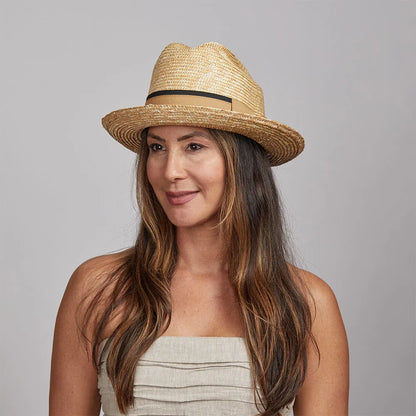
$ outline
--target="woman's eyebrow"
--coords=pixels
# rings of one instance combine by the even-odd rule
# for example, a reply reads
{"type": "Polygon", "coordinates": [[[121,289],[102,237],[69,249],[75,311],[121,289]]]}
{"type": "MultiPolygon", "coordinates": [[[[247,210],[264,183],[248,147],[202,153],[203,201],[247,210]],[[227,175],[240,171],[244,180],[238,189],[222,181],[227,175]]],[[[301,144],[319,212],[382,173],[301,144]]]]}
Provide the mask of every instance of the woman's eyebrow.
{"type": "MultiPolygon", "coordinates": [[[[177,139],[178,142],[181,141],[194,137],[198,137],[197,136],[206,138],[211,140],[211,137],[204,132],[200,131],[195,131],[188,134],[182,136],[177,139]]],[[[166,140],[161,137],[157,135],[152,133],[148,133],[146,137],[150,137],[161,142],[166,142],[166,140]]]]}

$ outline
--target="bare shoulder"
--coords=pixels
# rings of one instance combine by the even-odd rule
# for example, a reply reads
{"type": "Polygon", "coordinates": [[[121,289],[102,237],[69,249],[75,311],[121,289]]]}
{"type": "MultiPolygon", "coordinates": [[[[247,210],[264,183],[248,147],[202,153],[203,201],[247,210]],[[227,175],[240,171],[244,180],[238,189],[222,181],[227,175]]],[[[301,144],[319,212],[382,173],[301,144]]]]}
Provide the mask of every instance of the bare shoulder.
{"type": "MultiPolygon", "coordinates": [[[[49,405],[49,415],[72,415],[76,414],[91,415],[98,415],[100,410],[100,399],[97,388],[97,372],[91,359],[92,351],[91,334],[89,330],[83,333],[89,340],[86,345],[80,339],[78,315],[85,310],[79,307],[84,304],[88,305],[89,296],[93,296],[101,280],[105,278],[129,254],[128,250],[123,252],[99,256],[87,260],[80,264],[72,274],[70,278],[60,304],[56,318],[52,354],[49,405]],[[82,302],[86,299],[86,303],[82,302]]],[[[94,307],[94,314],[98,312],[94,307]]]]}
{"type": "Polygon", "coordinates": [[[119,252],[101,255],[87,259],[76,268],[68,283],[76,289],[83,291],[92,287],[104,276],[120,265],[127,256],[131,254],[132,250],[131,248],[119,252]]]}
{"type": "Polygon", "coordinates": [[[68,282],[64,297],[69,297],[76,301],[80,302],[86,296],[93,296],[97,289],[105,278],[120,265],[131,253],[133,249],[129,248],[120,252],[96,256],[88,259],[81,263],[73,272],[68,282]]]}
{"type": "MultiPolygon", "coordinates": [[[[116,269],[131,254],[132,248],[120,252],[102,255],[90,258],[86,260],[77,267],[70,277],[59,308],[56,324],[58,328],[63,327],[72,327],[77,319],[85,314],[89,304],[98,292],[98,291],[104,287],[102,283],[106,280],[110,273],[116,269]]],[[[111,294],[114,283],[106,285],[102,295],[111,294]]],[[[102,312],[100,308],[105,307],[104,298],[99,307],[93,312],[97,314],[102,312]]]]}
{"type": "Polygon", "coordinates": [[[319,349],[319,355],[311,344],[308,349],[308,366],[305,381],[296,399],[294,410],[295,415],[321,416],[326,415],[348,415],[349,377],[349,356],[347,336],[337,299],[332,289],[323,279],[308,271],[300,269],[290,265],[291,270],[306,286],[311,296],[312,333],[319,349]]]}
{"type": "Polygon", "coordinates": [[[339,312],[339,308],[336,296],[329,284],[324,280],[313,273],[290,264],[288,264],[290,272],[297,278],[301,280],[308,290],[309,294],[313,299],[309,298],[311,307],[311,313],[319,311],[324,313],[333,312],[339,312]]]}

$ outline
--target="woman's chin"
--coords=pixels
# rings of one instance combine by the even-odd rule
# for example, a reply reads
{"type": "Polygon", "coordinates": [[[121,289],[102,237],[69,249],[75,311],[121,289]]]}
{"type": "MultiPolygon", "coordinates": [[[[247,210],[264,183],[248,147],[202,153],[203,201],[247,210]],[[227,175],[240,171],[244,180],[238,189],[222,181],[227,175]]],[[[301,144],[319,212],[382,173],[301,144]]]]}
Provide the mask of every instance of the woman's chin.
{"type": "Polygon", "coordinates": [[[177,228],[188,228],[188,229],[192,228],[205,226],[210,227],[214,226],[218,223],[218,219],[216,215],[213,216],[204,218],[198,217],[200,218],[190,218],[189,216],[186,218],[169,217],[170,222],[177,228]]]}
{"type": "Polygon", "coordinates": [[[172,224],[177,228],[190,228],[199,227],[203,225],[206,222],[202,221],[203,222],[185,220],[183,221],[171,220],[172,224]]]}

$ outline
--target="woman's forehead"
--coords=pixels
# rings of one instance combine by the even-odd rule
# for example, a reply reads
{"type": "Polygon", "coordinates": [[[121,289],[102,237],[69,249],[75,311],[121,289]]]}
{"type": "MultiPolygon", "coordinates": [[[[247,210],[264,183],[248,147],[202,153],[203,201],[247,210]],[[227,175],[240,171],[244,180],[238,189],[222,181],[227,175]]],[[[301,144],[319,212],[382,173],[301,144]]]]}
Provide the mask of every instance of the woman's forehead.
{"type": "Polygon", "coordinates": [[[192,126],[156,126],[152,127],[149,127],[147,133],[147,137],[151,137],[161,139],[184,139],[195,136],[205,137],[209,139],[213,138],[208,129],[200,127],[192,126]]]}

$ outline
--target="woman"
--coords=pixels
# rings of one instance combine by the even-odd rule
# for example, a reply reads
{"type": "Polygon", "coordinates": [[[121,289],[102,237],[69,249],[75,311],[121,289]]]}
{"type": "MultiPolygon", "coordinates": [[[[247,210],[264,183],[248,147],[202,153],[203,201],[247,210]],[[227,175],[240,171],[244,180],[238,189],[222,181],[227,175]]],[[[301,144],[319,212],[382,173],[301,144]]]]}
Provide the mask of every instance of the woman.
{"type": "Polygon", "coordinates": [[[286,244],[282,211],[270,167],[288,162],[303,150],[303,137],[289,127],[265,118],[262,92],[243,66],[229,50],[217,43],[207,43],[194,48],[172,43],[163,50],[154,68],[149,94],[144,106],[115,111],[103,118],[103,125],[116,140],[137,154],[137,198],[142,220],[136,245],[122,252],[93,258],[80,265],[71,276],[57,316],[52,357],[50,396],[50,415],[99,415],[101,402],[106,415],[139,415],[184,414],[289,415],[292,408],[295,416],[347,415],[349,379],[347,338],[335,296],[329,286],[316,276],[292,265],[286,244]]]}

